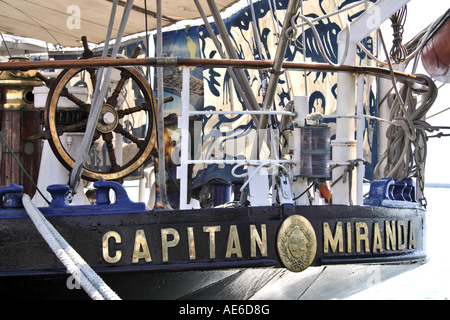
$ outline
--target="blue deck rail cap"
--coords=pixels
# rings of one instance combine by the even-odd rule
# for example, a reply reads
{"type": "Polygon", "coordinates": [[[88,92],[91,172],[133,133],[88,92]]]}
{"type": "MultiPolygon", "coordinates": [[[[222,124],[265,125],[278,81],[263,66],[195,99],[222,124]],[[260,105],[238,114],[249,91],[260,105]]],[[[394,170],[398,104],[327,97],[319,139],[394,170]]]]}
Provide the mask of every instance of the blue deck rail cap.
{"type": "Polygon", "coordinates": [[[54,184],[56,185],[51,185],[47,187],[47,191],[51,194],[52,198],[50,205],[51,208],[64,207],[68,206],[67,205],[66,200],[66,196],[70,189],[68,185],[58,184],[54,184]]]}
{"type": "Polygon", "coordinates": [[[101,179],[93,184],[96,189],[96,204],[110,204],[111,202],[109,195],[109,192],[111,189],[115,192],[116,198],[115,204],[119,205],[125,205],[134,204],[129,198],[127,193],[123,186],[117,182],[111,181],[106,181],[101,179]]]}
{"type": "Polygon", "coordinates": [[[22,208],[23,206],[22,204],[23,186],[18,185],[14,183],[12,183],[8,186],[6,186],[0,187],[0,201],[1,199],[0,206],[3,208],[22,208]]]}

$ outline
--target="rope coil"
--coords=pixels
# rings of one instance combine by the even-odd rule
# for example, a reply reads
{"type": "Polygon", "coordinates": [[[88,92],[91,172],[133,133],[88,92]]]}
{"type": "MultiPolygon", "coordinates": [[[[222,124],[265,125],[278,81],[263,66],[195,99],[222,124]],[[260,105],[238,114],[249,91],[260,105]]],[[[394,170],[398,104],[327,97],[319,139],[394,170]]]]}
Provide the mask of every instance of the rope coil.
{"type": "Polygon", "coordinates": [[[417,106],[417,102],[412,93],[410,85],[404,85],[399,91],[399,96],[393,94],[388,100],[391,109],[390,118],[394,122],[387,128],[386,135],[388,139],[387,148],[375,168],[374,173],[375,177],[391,177],[396,181],[401,181],[408,177],[417,175],[425,164],[427,151],[427,143],[426,131],[434,131],[434,128],[424,120],[426,114],[433,104],[437,95],[437,88],[432,79],[424,75],[420,75],[427,80],[427,84],[428,90],[422,98],[421,104],[417,106]],[[383,172],[381,172],[381,164],[386,161],[386,165],[383,172]]]}
{"type": "Polygon", "coordinates": [[[407,10],[407,6],[405,5],[399,10],[390,17],[392,23],[391,25],[393,29],[393,45],[390,51],[390,55],[393,61],[398,64],[404,61],[408,54],[406,47],[402,44],[403,38],[404,25],[406,20],[407,10]]]}

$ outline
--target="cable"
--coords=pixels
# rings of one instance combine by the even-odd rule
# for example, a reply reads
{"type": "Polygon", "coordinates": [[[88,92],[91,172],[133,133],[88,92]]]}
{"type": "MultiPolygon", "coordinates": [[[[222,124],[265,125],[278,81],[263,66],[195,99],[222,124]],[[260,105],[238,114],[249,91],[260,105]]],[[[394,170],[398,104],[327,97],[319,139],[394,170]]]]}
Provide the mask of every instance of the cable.
{"type": "Polygon", "coordinates": [[[312,184],[298,196],[294,198],[293,197],[293,201],[295,201],[301,197],[309,191],[312,187],[313,185],[314,187],[315,182],[312,182],[314,183],[310,183],[312,184]]]}
{"type": "Polygon", "coordinates": [[[407,6],[405,5],[399,10],[390,17],[392,23],[391,25],[393,29],[393,45],[390,51],[390,56],[395,63],[399,63],[403,62],[406,58],[408,54],[406,47],[402,44],[403,38],[403,32],[407,14],[407,6]]]}
{"type": "Polygon", "coordinates": [[[6,42],[2,32],[0,32],[4,45],[7,51],[10,58],[12,58],[12,55],[8,46],[6,42]]]}
{"type": "Polygon", "coordinates": [[[302,14],[299,13],[291,18],[291,26],[286,31],[286,36],[290,39],[295,38],[297,31],[296,25],[295,21],[298,17],[305,21],[310,27],[318,44],[321,53],[325,61],[330,65],[337,68],[343,65],[346,59],[348,53],[350,38],[350,25],[347,21],[347,25],[345,29],[346,37],[345,47],[343,55],[340,62],[337,64],[330,60],[327,55],[323,46],[322,41],[318,32],[312,21],[302,14]]]}
{"type": "Polygon", "coordinates": [[[2,133],[1,131],[0,133],[0,137],[3,141],[10,152],[14,158],[17,162],[19,166],[24,173],[30,181],[37,191],[45,201],[49,204],[51,203],[43,194],[37,186],[33,179],[32,178],[25,169],[20,161],[12,149],[7,142],[2,133]]]}
{"type": "Polygon", "coordinates": [[[440,114],[449,110],[450,110],[450,107],[447,108],[436,113],[432,115],[427,117],[427,119],[429,119],[440,114]]]}
{"type": "MultiPolygon", "coordinates": [[[[45,28],[39,21],[43,21],[40,19],[35,18],[37,17],[31,15],[17,7],[16,7],[9,3],[4,0],[0,0],[2,2],[16,10],[26,16],[26,17],[34,22],[53,38],[56,42],[57,45],[62,46],[60,42],[58,40],[49,30],[50,29],[45,28]]],[[[70,35],[70,33],[65,32],[66,35],[70,35]]],[[[63,31],[62,29],[58,29],[59,32],[63,31]]],[[[44,21],[46,23],[48,23],[48,21],[44,21]]]]}
{"type": "Polygon", "coordinates": [[[419,106],[413,96],[411,87],[406,84],[399,90],[399,96],[404,102],[406,108],[402,108],[402,104],[396,95],[391,95],[387,102],[391,109],[390,118],[394,123],[389,126],[386,132],[386,137],[388,138],[387,147],[381,158],[375,168],[374,175],[376,178],[387,177],[391,177],[396,181],[401,181],[408,177],[417,175],[425,163],[427,152],[427,142],[426,131],[430,132],[437,129],[423,120],[437,97],[437,88],[432,79],[424,75],[420,75],[428,82],[427,86],[428,88],[419,106]],[[381,172],[381,164],[386,162],[385,169],[381,172]],[[407,125],[410,120],[413,126],[407,125]],[[407,113],[406,115],[404,109],[407,113]]]}
{"type": "MultiPolygon", "coordinates": [[[[437,97],[437,87],[433,80],[427,76],[421,75],[427,82],[427,91],[418,108],[417,101],[413,96],[411,86],[407,83],[398,91],[395,77],[390,60],[388,60],[395,95],[391,95],[388,101],[391,110],[390,115],[390,119],[393,123],[387,128],[386,135],[388,139],[387,148],[375,168],[374,175],[379,178],[384,177],[391,177],[396,181],[401,181],[408,177],[419,175],[420,180],[421,170],[425,163],[427,151],[425,131],[433,131],[432,127],[423,120],[437,97]],[[383,174],[380,171],[380,164],[387,161],[383,174]]],[[[382,46],[387,57],[387,50],[380,30],[378,28],[378,32],[382,46]]]]}
{"type": "MultiPolygon", "coordinates": [[[[244,183],[240,189],[241,193],[249,183],[250,181],[262,167],[269,166],[276,166],[280,168],[287,174],[289,174],[289,172],[286,167],[282,164],[274,162],[271,162],[274,160],[268,160],[261,162],[256,168],[254,172],[248,178],[244,183]]],[[[235,166],[234,166],[231,172],[232,175],[237,178],[243,178],[248,176],[248,172],[246,173],[240,174],[236,174],[235,171],[237,168],[243,166],[248,165],[248,163],[242,163],[235,166]]]]}
{"type": "MultiPolygon", "coordinates": [[[[403,46],[406,50],[407,56],[404,57],[402,61],[396,62],[395,60],[390,62],[391,64],[396,65],[400,63],[404,63],[406,67],[408,62],[417,57],[421,52],[426,43],[427,43],[434,32],[436,30],[439,28],[443,21],[445,21],[448,15],[448,12],[434,22],[426,28],[420,32],[412,39],[403,46]]],[[[373,55],[370,52],[360,41],[356,44],[372,59],[381,65],[386,66],[390,64],[386,61],[382,61],[378,59],[373,55]]]]}

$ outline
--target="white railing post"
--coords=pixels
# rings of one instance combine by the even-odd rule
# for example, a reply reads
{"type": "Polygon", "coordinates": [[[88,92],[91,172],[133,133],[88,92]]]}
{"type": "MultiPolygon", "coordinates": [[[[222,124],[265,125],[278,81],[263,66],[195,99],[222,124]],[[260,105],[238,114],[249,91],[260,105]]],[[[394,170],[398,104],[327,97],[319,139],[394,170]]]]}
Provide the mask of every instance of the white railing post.
{"type": "Polygon", "coordinates": [[[178,117],[178,127],[181,131],[180,160],[180,164],[177,168],[177,177],[180,181],[179,209],[192,209],[187,202],[188,180],[188,163],[190,151],[189,148],[189,109],[190,87],[189,78],[190,80],[190,69],[184,66],[182,76],[182,87],[181,98],[182,102],[181,111],[181,116],[178,117]]]}
{"type": "Polygon", "coordinates": [[[364,161],[364,132],[365,128],[364,105],[364,75],[359,75],[357,79],[357,138],[357,143],[356,150],[358,162],[357,170],[356,189],[356,205],[363,205],[363,181],[365,172],[364,161]]]}
{"type": "MultiPolygon", "coordinates": [[[[333,162],[345,162],[356,158],[355,124],[354,119],[348,118],[336,118],[336,138],[332,143],[332,156],[333,162]]],[[[354,75],[350,73],[345,72],[343,73],[338,73],[337,113],[346,115],[355,114],[355,89],[356,83],[354,75]]],[[[345,179],[341,179],[333,185],[333,204],[341,204],[348,205],[350,196],[354,200],[356,191],[355,184],[352,185],[351,193],[349,194],[349,188],[345,179]]],[[[356,44],[350,42],[347,56],[344,65],[356,65],[356,44]]],[[[333,181],[337,180],[344,173],[347,168],[344,166],[339,166],[332,171],[333,181]]],[[[341,55],[345,46],[345,41],[338,43],[338,51],[341,55]]],[[[341,61],[342,56],[338,56],[338,61],[341,61]]],[[[355,173],[349,173],[354,175],[355,173]]],[[[353,178],[351,181],[355,181],[353,178]]]]}

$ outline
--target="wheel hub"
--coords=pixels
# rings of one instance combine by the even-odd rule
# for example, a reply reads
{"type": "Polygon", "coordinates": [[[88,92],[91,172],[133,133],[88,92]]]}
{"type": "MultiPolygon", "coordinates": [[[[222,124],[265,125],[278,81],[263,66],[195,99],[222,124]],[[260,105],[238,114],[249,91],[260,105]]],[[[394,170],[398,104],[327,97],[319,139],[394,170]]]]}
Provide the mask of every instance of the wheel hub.
{"type": "Polygon", "coordinates": [[[117,126],[119,117],[118,116],[117,112],[114,107],[108,104],[104,104],[102,107],[97,125],[97,130],[101,132],[102,133],[109,133],[113,131],[117,126]]]}

